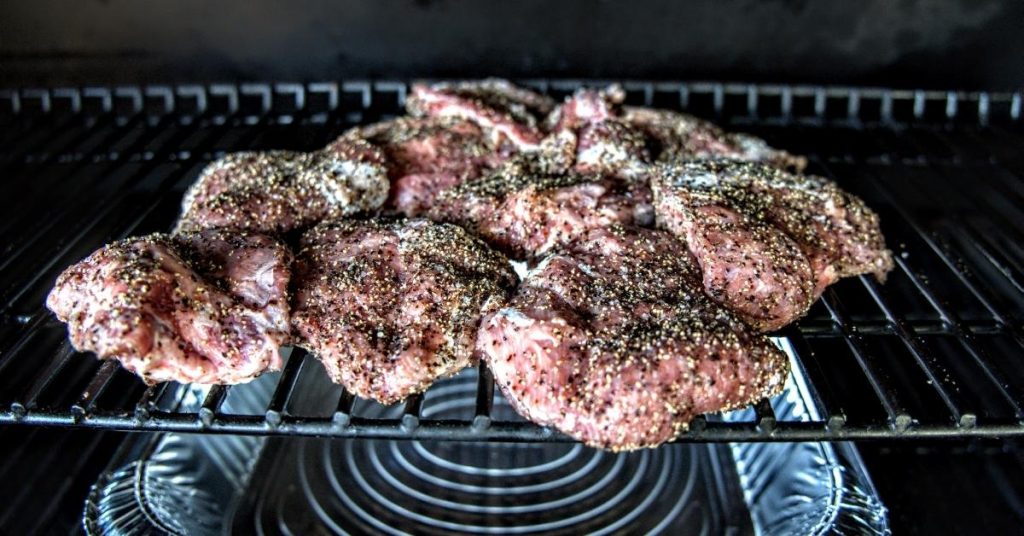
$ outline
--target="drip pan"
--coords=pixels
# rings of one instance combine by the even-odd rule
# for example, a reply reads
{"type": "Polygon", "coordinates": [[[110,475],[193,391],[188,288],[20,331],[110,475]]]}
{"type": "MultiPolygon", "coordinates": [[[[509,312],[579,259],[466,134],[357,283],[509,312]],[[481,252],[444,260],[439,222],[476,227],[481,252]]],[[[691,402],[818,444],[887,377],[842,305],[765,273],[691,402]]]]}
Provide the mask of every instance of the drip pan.
{"type": "MultiPolygon", "coordinates": [[[[161,434],[125,453],[94,487],[85,508],[84,524],[91,534],[149,534],[156,531],[184,534],[468,533],[577,534],[821,534],[826,533],[889,534],[886,514],[852,444],[798,443],[680,444],[618,455],[571,443],[512,443],[274,438],[161,434]]],[[[432,387],[423,403],[424,418],[473,419],[478,371],[469,369],[432,387]]],[[[807,421],[817,417],[802,376],[793,375],[783,393],[771,401],[777,417],[807,421]]],[[[315,367],[307,367],[295,385],[304,411],[315,411],[326,400],[337,400],[337,391],[315,367]]],[[[251,410],[265,406],[275,379],[257,380],[247,396],[226,400],[225,409],[251,410]]],[[[358,401],[353,413],[368,417],[399,417],[403,408],[358,401]]],[[[177,400],[180,405],[202,404],[204,390],[187,387],[177,400]]],[[[518,418],[498,392],[494,407],[495,418],[518,418]]],[[[724,420],[750,421],[750,409],[721,416],[724,420]]]]}

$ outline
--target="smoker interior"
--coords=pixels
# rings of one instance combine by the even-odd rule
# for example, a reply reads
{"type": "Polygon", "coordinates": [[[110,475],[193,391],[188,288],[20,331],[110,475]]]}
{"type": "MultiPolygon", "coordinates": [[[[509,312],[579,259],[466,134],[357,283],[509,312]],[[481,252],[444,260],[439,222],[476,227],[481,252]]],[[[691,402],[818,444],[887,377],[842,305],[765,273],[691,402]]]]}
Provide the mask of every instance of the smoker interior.
{"type": "MultiPolygon", "coordinates": [[[[998,438],[1024,435],[1021,406],[1024,377],[1022,326],[1024,193],[1020,94],[872,90],[839,88],[626,82],[629,102],[686,110],[767,139],[772,145],[810,157],[810,172],[831,177],[880,212],[884,234],[896,255],[897,268],[884,286],[869,278],[848,279],[830,289],[805,319],[780,333],[794,348],[801,371],[809,380],[821,418],[806,423],[777,418],[766,401],[756,404],[748,422],[701,419],[679,440],[690,442],[876,439],[880,440],[998,438]]],[[[147,387],[113,363],[74,353],[66,341],[64,330],[41,305],[57,273],[103,244],[121,237],[169,229],[182,193],[206,163],[226,152],[249,149],[314,149],[351,126],[400,114],[406,86],[403,82],[64,88],[0,91],[0,164],[3,168],[0,279],[0,422],[18,425],[4,428],[6,454],[0,470],[3,479],[25,478],[25,461],[37,455],[27,437],[66,437],[83,445],[68,474],[89,465],[90,456],[109,447],[110,432],[45,430],[27,425],[118,430],[478,441],[567,441],[557,432],[493,414],[493,382],[482,368],[473,414],[463,419],[429,419],[430,397],[412,397],[397,415],[382,418],[360,415],[352,396],[338,388],[329,404],[309,413],[293,411],[302,394],[293,387],[304,369],[323,374],[313,357],[291,358],[265,410],[238,415],[219,411],[233,392],[247,387],[214,388],[197,411],[162,410],[152,404],[173,385],[147,387]]],[[[560,98],[583,82],[536,80],[526,83],[560,98]]],[[[1019,475],[1021,462],[1012,441],[988,461],[1006,459],[1019,475]]],[[[1001,497],[1010,502],[1020,497],[1018,486],[997,484],[1001,497]]],[[[37,502],[24,493],[11,503],[21,508],[37,502]]],[[[45,466],[62,456],[55,451],[38,461],[45,466]]],[[[907,442],[886,448],[898,459],[907,442]]]]}

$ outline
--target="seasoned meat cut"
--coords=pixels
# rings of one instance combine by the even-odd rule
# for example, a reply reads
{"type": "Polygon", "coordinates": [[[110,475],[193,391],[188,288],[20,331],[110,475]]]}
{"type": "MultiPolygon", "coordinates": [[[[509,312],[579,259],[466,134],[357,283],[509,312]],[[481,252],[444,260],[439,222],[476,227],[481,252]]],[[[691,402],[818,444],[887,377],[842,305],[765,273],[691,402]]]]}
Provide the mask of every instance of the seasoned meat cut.
{"type": "Polygon", "coordinates": [[[555,174],[546,174],[544,164],[532,158],[519,158],[506,164],[489,176],[443,191],[427,214],[432,220],[456,223],[479,235],[489,243],[515,259],[536,259],[562,244],[570,242],[590,229],[615,223],[649,225],[653,222],[650,191],[646,185],[635,185],[610,177],[572,172],[555,174]]]}
{"type": "Polygon", "coordinates": [[[159,234],[123,240],[102,248],[60,275],[46,305],[66,324],[75,349],[95,352],[99,357],[115,359],[149,383],[172,381],[212,384],[233,384],[247,382],[264,372],[280,369],[279,346],[289,343],[290,333],[287,286],[290,278],[291,252],[274,238],[251,233],[210,230],[173,236],[159,234]]]}
{"type": "Polygon", "coordinates": [[[399,212],[410,217],[419,216],[432,204],[435,196],[443,189],[478,178],[484,173],[495,168],[509,157],[508,153],[493,145],[479,126],[469,121],[445,118],[402,118],[352,129],[338,140],[335,144],[347,144],[353,139],[365,140],[383,151],[391,184],[389,197],[385,209],[399,212]]]}
{"type": "Polygon", "coordinates": [[[695,161],[662,168],[653,183],[657,224],[683,238],[702,269],[704,285],[709,296],[728,307],[757,328],[767,331],[777,329],[802,316],[828,285],[843,277],[871,273],[883,281],[893,262],[879,228],[877,216],[860,199],[822,177],[795,175],[764,164],[717,161],[695,161]]]}
{"type": "Polygon", "coordinates": [[[643,131],[650,151],[657,161],[669,163],[697,159],[725,159],[741,161],[760,162],[801,172],[806,165],[806,159],[771,147],[761,138],[739,133],[728,133],[711,123],[683,113],[666,110],[627,106],[623,110],[623,122],[643,131]]]}
{"type": "Polygon", "coordinates": [[[443,83],[430,85],[414,84],[405,105],[411,116],[420,117],[457,118],[473,122],[489,134],[494,144],[517,150],[536,150],[544,135],[538,123],[554,108],[554,103],[550,98],[522,88],[517,87],[504,80],[489,79],[477,82],[443,83]]]}
{"type": "Polygon", "coordinates": [[[383,157],[379,150],[359,139],[332,144],[328,150],[306,153],[287,151],[245,152],[231,154],[209,165],[186,193],[176,232],[214,228],[220,228],[278,234],[307,227],[322,220],[375,210],[386,201],[389,185],[383,157]]]}
{"type": "Polygon", "coordinates": [[[389,222],[369,221],[339,221],[322,223],[303,235],[296,268],[292,321],[300,344],[320,358],[332,380],[359,396],[390,404],[426,389],[436,379],[456,373],[474,361],[474,343],[480,317],[503,305],[517,280],[507,259],[458,227],[421,220],[389,222]]]}
{"type": "Polygon", "coordinates": [[[553,132],[543,145],[543,150],[552,151],[566,162],[566,166],[579,172],[609,175],[636,182],[647,182],[650,169],[651,158],[647,150],[643,131],[625,122],[621,116],[621,105],[626,95],[620,86],[613,85],[603,90],[583,89],[577,91],[553,112],[546,121],[553,132]]]}
{"type": "Polygon", "coordinates": [[[657,446],[679,435],[696,415],[739,407],[779,392],[789,371],[787,357],[767,339],[703,295],[696,266],[681,242],[663,231],[614,227],[592,230],[530,271],[509,303],[483,320],[476,346],[494,373],[496,383],[520,414],[537,423],[551,426],[591,446],[620,450],[657,446]]]}

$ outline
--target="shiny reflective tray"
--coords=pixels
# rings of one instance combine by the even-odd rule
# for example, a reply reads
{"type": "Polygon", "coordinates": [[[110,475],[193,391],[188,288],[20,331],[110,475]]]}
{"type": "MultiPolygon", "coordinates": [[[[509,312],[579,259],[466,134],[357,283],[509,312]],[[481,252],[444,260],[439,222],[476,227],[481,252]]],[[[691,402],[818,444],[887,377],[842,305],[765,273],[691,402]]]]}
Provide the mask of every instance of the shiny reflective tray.
{"type": "MultiPolygon", "coordinates": [[[[886,513],[853,445],[844,443],[674,444],[633,453],[613,454],[570,443],[506,443],[213,436],[169,433],[157,435],[134,446],[95,484],[84,511],[84,524],[89,534],[286,534],[371,533],[454,534],[465,533],[580,534],[821,534],[835,532],[854,534],[888,534],[886,513]]],[[[473,418],[478,371],[469,369],[431,388],[424,405],[426,418],[473,418]]],[[[799,373],[791,376],[785,392],[771,401],[776,416],[792,420],[818,419],[806,382],[799,373]]],[[[311,412],[337,391],[320,373],[301,374],[295,388],[311,412]]],[[[225,411],[244,411],[267,404],[276,381],[269,376],[225,403],[225,411]]],[[[401,406],[387,407],[359,400],[352,412],[369,417],[401,416],[401,406]]],[[[200,388],[183,388],[164,403],[200,407],[206,393],[200,388]]],[[[494,403],[494,415],[513,420],[518,418],[499,393],[494,403]]],[[[725,421],[750,421],[749,409],[718,416],[725,421]]]]}

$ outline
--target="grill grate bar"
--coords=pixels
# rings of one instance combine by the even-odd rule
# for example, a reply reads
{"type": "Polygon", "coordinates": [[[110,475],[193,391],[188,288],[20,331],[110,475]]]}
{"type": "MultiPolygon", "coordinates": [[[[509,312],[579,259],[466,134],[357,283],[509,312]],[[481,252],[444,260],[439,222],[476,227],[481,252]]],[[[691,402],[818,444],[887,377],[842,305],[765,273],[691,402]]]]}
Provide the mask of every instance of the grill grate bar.
{"type": "MultiPolygon", "coordinates": [[[[105,217],[113,211],[120,201],[126,198],[130,192],[130,188],[120,188],[115,190],[107,197],[96,201],[101,208],[93,216],[91,221],[81,226],[77,226],[75,222],[67,222],[67,228],[76,230],[69,240],[42,266],[29,279],[24,287],[7,298],[8,308],[25,293],[32,289],[42,275],[48,273],[59,260],[63,259],[73,247],[80,243],[83,238],[105,217]]],[[[155,207],[157,202],[153,201],[129,227],[112,236],[107,237],[108,241],[114,238],[121,238],[131,233],[140,221],[155,207]]],[[[154,197],[158,199],[162,193],[166,192],[175,181],[168,180],[172,177],[165,177],[154,197]]],[[[155,164],[141,171],[135,176],[135,180],[142,180],[156,167],[155,164]]],[[[35,244],[43,233],[39,232],[28,241],[27,246],[35,244]]]]}
{"type": "Polygon", "coordinates": [[[200,422],[204,427],[208,427],[212,425],[220,408],[226,399],[228,392],[230,386],[222,385],[213,385],[210,389],[197,415],[200,422]]]}
{"type": "Polygon", "coordinates": [[[348,426],[352,418],[352,410],[356,396],[346,389],[342,389],[336,409],[333,416],[333,423],[341,427],[348,426]]]}
{"type": "Polygon", "coordinates": [[[32,128],[7,154],[6,160],[13,162],[23,162],[26,156],[52,142],[53,138],[57,133],[67,129],[75,120],[73,116],[68,117],[51,125],[45,125],[40,128],[32,128]]]}
{"type": "MultiPolygon", "coordinates": [[[[73,210],[77,206],[47,207],[41,212],[28,205],[13,208],[14,209],[0,229],[0,236],[5,236],[19,227],[25,227],[25,223],[29,221],[33,222],[31,234],[27,237],[11,236],[11,240],[16,239],[17,248],[11,251],[11,255],[0,264],[2,270],[22,252],[27,250],[49,229],[53,227],[60,221],[60,217],[73,210]]],[[[84,161],[75,166],[63,166],[65,171],[49,184],[53,188],[59,188],[81,170],[86,169],[91,163],[84,161]]],[[[103,171],[96,173],[91,183],[82,185],[85,189],[91,187],[106,177],[106,170],[113,170],[119,162],[110,162],[103,171]]],[[[157,136],[159,129],[154,127],[151,137],[146,138],[140,137],[133,145],[132,149],[137,150],[157,136]]],[[[43,174],[47,169],[41,169],[38,173],[43,174]]],[[[52,164],[50,168],[62,165],[52,164]]],[[[142,176],[141,171],[135,180],[142,176]]],[[[155,160],[152,165],[157,165],[155,160]]]]}
{"type": "Polygon", "coordinates": [[[136,420],[143,421],[149,419],[153,411],[157,410],[157,403],[169,389],[172,384],[164,382],[160,384],[149,386],[136,404],[134,415],[136,420]]]}
{"type": "MultiPolygon", "coordinates": [[[[943,381],[937,374],[933,365],[928,362],[933,360],[918,338],[916,334],[903,316],[895,313],[893,308],[875,281],[868,276],[860,276],[858,279],[880,309],[896,334],[910,352],[917,366],[921,369],[928,379],[929,384],[950,412],[953,420],[958,426],[965,427],[974,426],[978,417],[972,412],[964,412],[962,408],[963,404],[959,397],[945,387],[943,381]]],[[[839,324],[847,325],[851,323],[848,318],[844,318],[839,324]]],[[[826,168],[832,179],[837,179],[830,169],[826,168]]],[[[829,293],[834,296],[834,290],[829,293]]],[[[905,418],[902,422],[908,422],[905,418]]]]}
{"type": "MultiPolygon", "coordinates": [[[[340,426],[330,418],[308,417],[300,419],[287,419],[277,428],[267,427],[262,415],[221,415],[204,427],[194,419],[194,414],[167,412],[158,412],[143,423],[127,421],[117,412],[96,412],[77,424],[67,412],[40,409],[30,411],[18,420],[8,411],[0,411],[0,424],[15,424],[49,426],[77,426],[87,428],[133,431],[152,431],[193,433],[197,432],[265,436],[276,435],[385,439],[409,439],[411,432],[403,428],[401,419],[369,419],[353,417],[347,426],[340,426]]],[[[897,434],[890,425],[847,426],[837,430],[829,429],[824,421],[792,421],[778,422],[772,434],[761,434],[754,423],[709,421],[699,416],[691,425],[691,431],[678,438],[679,442],[833,441],[879,439],[918,439],[951,437],[950,425],[919,423],[897,434]]],[[[530,442],[537,441],[569,442],[571,439],[550,429],[525,422],[493,422],[484,438],[466,421],[420,419],[414,437],[421,440],[530,442]]],[[[1024,437],[1024,429],[1018,424],[990,424],[971,428],[957,428],[955,436],[962,438],[1003,438],[1024,437]]]]}
{"type": "Polygon", "coordinates": [[[961,319],[955,314],[948,310],[934,294],[909,267],[904,260],[896,256],[894,260],[898,267],[912,282],[917,290],[928,300],[930,305],[938,312],[949,329],[972,359],[976,363],[1006,402],[1010,404],[1018,420],[1024,419],[1020,402],[1021,397],[1016,396],[1008,391],[1008,386],[1012,383],[999,370],[988,364],[988,359],[980,351],[972,334],[965,330],[961,319]]]}
{"type": "MultiPolygon", "coordinates": [[[[892,193],[881,187],[874,189],[885,198],[899,214],[903,220],[929,248],[934,254],[938,256],[948,270],[958,279],[977,301],[983,305],[991,316],[999,323],[1002,328],[1014,333],[1018,331],[1013,322],[996,307],[977,287],[967,275],[957,267],[957,260],[952,258],[937,242],[933,236],[923,228],[917,220],[892,193]]],[[[878,176],[873,177],[878,183],[878,176]]]]}
{"type": "Polygon", "coordinates": [[[105,360],[76,403],[71,407],[71,411],[80,418],[84,417],[92,407],[96,400],[106,391],[119,368],[117,362],[112,360],[105,360]]]}
{"type": "Polygon", "coordinates": [[[909,327],[902,316],[895,313],[875,281],[866,276],[859,276],[860,281],[881,309],[886,317],[895,327],[896,333],[909,350],[916,363],[929,379],[929,384],[933,388],[950,411],[954,420],[962,426],[972,425],[976,420],[976,415],[961,410],[962,404],[958,396],[944,386],[943,380],[936,374],[934,359],[909,327]]]}
{"type": "Polygon", "coordinates": [[[41,394],[50,386],[75,355],[76,355],[69,343],[65,343],[61,352],[51,361],[50,365],[44,373],[37,377],[35,381],[20,399],[25,402],[14,401],[11,405],[12,410],[16,412],[22,412],[29,408],[35,407],[41,394]]]}
{"type": "Polygon", "coordinates": [[[834,289],[828,289],[821,299],[832,317],[839,327],[844,339],[886,413],[887,413],[890,425],[900,432],[906,431],[913,421],[896,391],[886,378],[875,367],[866,357],[867,352],[864,348],[861,336],[852,330],[853,325],[839,303],[834,289]]]}
{"type": "Polygon", "coordinates": [[[45,162],[59,160],[68,156],[72,148],[80,145],[93,136],[94,132],[113,122],[113,117],[108,114],[104,114],[95,119],[89,119],[79,122],[73,122],[65,129],[46,140],[46,144],[22,155],[20,160],[24,162],[45,162]],[[85,123],[80,125],[75,123],[85,123]]]}
{"type": "Polygon", "coordinates": [[[6,368],[13,363],[16,363],[16,356],[29,347],[29,335],[41,329],[48,322],[45,317],[46,313],[40,313],[25,325],[22,331],[23,334],[19,336],[5,353],[0,354],[0,374],[3,374],[6,368]]]}
{"type": "Polygon", "coordinates": [[[777,418],[769,399],[765,398],[760,400],[753,407],[755,412],[756,426],[761,432],[770,434],[775,429],[777,422],[777,418]]]}
{"type": "Polygon", "coordinates": [[[966,225],[956,230],[960,233],[964,234],[973,248],[978,250],[995,269],[1009,281],[1018,292],[1024,293],[1024,278],[1021,274],[1024,270],[1016,261],[999,252],[991,242],[990,238],[977,231],[970,226],[966,225]]]}
{"type": "Polygon", "coordinates": [[[401,425],[403,429],[408,432],[414,431],[419,425],[423,402],[423,394],[415,394],[408,397],[405,402],[401,419],[401,425]]]}
{"type": "MultiPolygon", "coordinates": [[[[74,164],[70,165],[62,162],[62,158],[47,161],[43,166],[33,166],[40,168],[33,170],[35,175],[45,177],[50,170],[58,170],[62,172],[46,183],[56,188],[66,184],[66,180],[81,171],[92,167],[107,158],[100,158],[98,153],[94,152],[75,159],[74,164]]],[[[27,217],[35,214],[37,223],[41,218],[37,211],[31,210],[35,208],[27,204],[15,207],[0,224],[0,236],[5,236],[27,217]]],[[[108,146],[124,136],[140,122],[138,121],[131,121],[121,128],[115,130],[104,139],[97,143],[97,147],[103,148],[108,146]]],[[[0,190],[5,195],[16,195],[17,184],[9,182],[3,185],[0,190]]],[[[3,170],[7,174],[12,174],[25,167],[21,162],[3,170]]],[[[59,207],[49,206],[46,210],[52,210],[59,207]]],[[[144,140],[140,139],[135,144],[140,144],[144,140]]]]}
{"type": "Polygon", "coordinates": [[[306,360],[307,352],[296,347],[292,352],[285,366],[281,377],[268,405],[265,415],[268,423],[272,426],[276,426],[280,424],[289,401],[293,394],[298,377],[306,360]]]}
{"type": "MultiPolygon", "coordinates": [[[[43,273],[47,273],[58,260],[64,258],[69,250],[73,248],[102,217],[112,211],[115,205],[114,200],[123,198],[128,193],[124,192],[120,195],[115,195],[105,199],[101,206],[107,207],[100,210],[91,224],[82,230],[53,256],[51,261],[36,273],[13,298],[9,300],[8,306],[24,293],[29,291],[38,280],[43,273]]],[[[176,174],[161,181],[161,187],[158,193],[152,196],[154,200],[141,211],[141,215],[136,218],[125,228],[118,233],[116,238],[122,238],[131,234],[138,225],[143,221],[145,217],[153,211],[160,201],[160,193],[182,178],[180,174],[176,174]]],[[[45,323],[41,319],[33,323],[33,327],[24,334],[19,344],[30,339],[45,323]]],[[[258,129],[253,129],[243,141],[248,141],[257,135],[258,129]]],[[[214,143],[218,136],[209,136],[206,143],[208,147],[214,143]]],[[[183,131],[178,135],[177,139],[184,139],[187,132],[183,131]]],[[[142,177],[141,173],[137,177],[142,177]]],[[[0,369],[4,365],[0,364],[0,369]]]]}
{"type": "Polygon", "coordinates": [[[478,382],[476,394],[475,409],[473,424],[474,429],[483,430],[490,426],[492,419],[491,415],[493,408],[495,385],[493,375],[491,371],[482,360],[478,367],[478,382]]]}
{"type": "Polygon", "coordinates": [[[812,383],[809,388],[813,404],[822,414],[827,415],[827,427],[834,430],[845,426],[847,419],[847,412],[829,384],[827,379],[821,372],[825,366],[820,363],[817,355],[812,349],[799,329],[794,326],[788,326],[786,330],[786,338],[793,347],[796,355],[800,357],[795,363],[799,373],[805,378],[809,378],[808,365],[812,365],[818,373],[815,377],[821,380],[812,383]]]}

